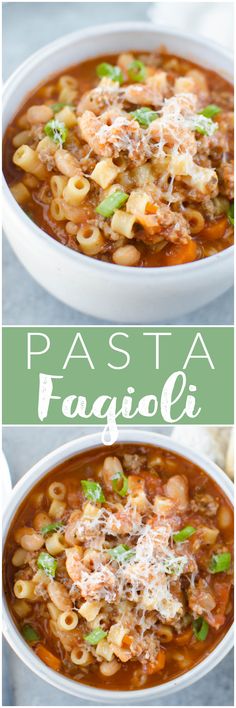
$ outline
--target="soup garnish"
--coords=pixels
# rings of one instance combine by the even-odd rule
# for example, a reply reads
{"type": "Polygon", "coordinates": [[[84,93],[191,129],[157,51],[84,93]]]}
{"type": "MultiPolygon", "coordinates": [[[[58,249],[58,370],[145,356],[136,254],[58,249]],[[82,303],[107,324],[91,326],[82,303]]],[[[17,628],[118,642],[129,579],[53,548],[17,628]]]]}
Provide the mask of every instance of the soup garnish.
{"type": "Polygon", "coordinates": [[[205,658],[221,640],[232,622],[232,606],[233,512],[230,504],[222,491],[206,473],[190,461],[172,452],[146,445],[116,444],[108,457],[103,447],[89,450],[62,463],[43,478],[25,498],[11,525],[4,550],[4,585],[10,611],[24,639],[41,660],[51,668],[70,678],[99,688],[133,690],[164,683],[183,674],[205,658]]]}
{"type": "Polygon", "coordinates": [[[6,132],[4,147],[4,171],[13,195],[28,215],[45,231],[61,243],[88,256],[119,265],[153,267],[180,265],[216,254],[233,244],[233,89],[227,81],[218,75],[181,58],[163,53],[139,54],[127,53],[90,60],[69,69],[66,74],[54,76],[32,93],[6,132]]]}

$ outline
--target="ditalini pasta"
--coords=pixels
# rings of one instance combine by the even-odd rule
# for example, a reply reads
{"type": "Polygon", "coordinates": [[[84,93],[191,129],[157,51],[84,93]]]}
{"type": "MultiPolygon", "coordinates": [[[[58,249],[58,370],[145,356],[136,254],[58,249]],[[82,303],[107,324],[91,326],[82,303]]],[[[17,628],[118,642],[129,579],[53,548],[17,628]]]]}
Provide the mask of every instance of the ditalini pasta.
{"type": "Polygon", "coordinates": [[[5,590],[10,610],[23,637],[40,659],[53,669],[73,679],[93,686],[114,689],[139,689],[167,682],[193,667],[209,654],[222,638],[232,622],[233,511],[222,491],[205,472],[189,461],[172,452],[146,445],[116,444],[107,457],[104,448],[96,448],[66,461],[47,475],[25,499],[18,511],[9,531],[3,557],[5,590]]]}
{"type": "Polygon", "coordinates": [[[118,265],[149,267],[178,265],[208,257],[230,246],[233,242],[234,207],[233,198],[233,90],[229,83],[218,75],[181,58],[158,52],[150,54],[127,53],[91,60],[70,68],[66,74],[56,76],[32,93],[6,132],[4,143],[4,171],[14,198],[30,217],[45,231],[57,240],[82,254],[118,265]]]}

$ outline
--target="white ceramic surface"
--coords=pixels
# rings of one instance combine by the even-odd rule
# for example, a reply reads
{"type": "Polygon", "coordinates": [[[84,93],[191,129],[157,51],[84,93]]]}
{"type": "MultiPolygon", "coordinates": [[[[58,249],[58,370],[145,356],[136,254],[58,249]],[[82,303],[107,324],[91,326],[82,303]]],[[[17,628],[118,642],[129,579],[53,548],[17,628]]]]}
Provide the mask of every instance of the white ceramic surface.
{"type": "MultiPolygon", "coordinates": [[[[112,321],[127,323],[146,323],[170,321],[206,304],[225,292],[233,283],[233,258],[232,247],[207,259],[179,266],[160,268],[130,268],[98,261],[68,249],[45,233],[31,221],[17,204],[4,181],[3,190],[3,219],[5,231],[16,254],[33,277],[48,291],[68,305],[87,314],[112,321]]],[[[28,92],[32,90],[50,74],[64,69],[87,58],[129,49],[152,50],[163,44],[172,52],[216,70],[230,80],[233,73],[231,54],[212,42],[173,30],[153,27],[146,23],[117,23],[88,29],[64,37],[43,48],[23,63],[6,83],[3,101],[3,130],[8,125],[28,92]]]]}
{"type": "MultiPolygon", "coordinates": [[[[95,689],[78,683],[54,672],[41,662],[23,640],[12,619],[5,598],[3,598],[3,629],[5,636],[12,648],[28,667],[40,677],[57,688],[81,698],[100,703],[112,705],[114,702],[119,705],[138,704],[140,700],[144,706],[146,700],[157,699],[187,687],[205,675],[219,663],[230,650],[233,644],[233,627],[231,627],[216,648],[198,665],[180,677],[162,685],[137,691],[114,691],[95,689]]],[[[33,486],[49,471],[61,462],[82,451],[101,445],[101,435],[96,433],[72,441],[58,448],[41,460],[28,471],[15,486],[11,495],[3,520],[3,544],[5,541],[8,529],[19,505],[33,486]]],[[[233,484],[220,468],[208,459],[184,447],[174,440],[162,435],[148,432],[143,429],[137,430],[119,430],[119,442],[129,442],[158,445],[169,450],[173,450],[189,459],[206,471],[206,473],[216,481],[233,505],[233,484]]]]}
{"type": "Polygon", "coordinates": [[[12,484],[11,479],[10,472],[7,460],[3,452],[1,450],[0,457],[1,482],[1,505],[2,513],[7,503],[11,493],[12,489],[12,484]]]}

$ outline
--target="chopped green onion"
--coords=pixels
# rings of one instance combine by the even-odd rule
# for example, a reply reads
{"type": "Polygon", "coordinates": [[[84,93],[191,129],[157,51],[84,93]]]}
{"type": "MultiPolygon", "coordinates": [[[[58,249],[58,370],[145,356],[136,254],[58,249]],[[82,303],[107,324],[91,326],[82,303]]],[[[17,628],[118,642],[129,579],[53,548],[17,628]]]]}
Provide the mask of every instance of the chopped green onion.
{"type": "Polygon", "coordinates": [[[126,496],[128,489],[128,477],[125,476],[123,472],[119,471],[116,471],[118,472],[114,474],[112,478],[112,484],[113,490],[117,493],[122,497],[126,496]],[[120,488],[120,482],[123,482],[122,486],[120,488]]]}
{"type": "Polygon", "coordinates": [[[42,535],[46,535],[55,531],[57,531],[61,529],[64,525],[62,522],[55,522],[50,524],[49,524],[41,528],[41,531],[42,535]]]}
{"type": "Polygon", "coordinates": [[[217,105],[213,104],[210,104],[203,109],[204,110],[199,111],[199,114],[203,115],[206,118],[212,118],[222,111],[221,110],[217,105]]]}
{"type": "Polygon", "coordinates": [[[81,483],[84,494],[86,497],[88,499],[95,502],[103,502],[105,501],[105,497],[102,488],[100,484],[93,481],[87,480],[82,480],[81,483]]]}
{"type": "Polygon", "coordinates": [[[230,569],[231,559],[231,553],[229,552],[224,552],[226,553],[217,554],[213,555],[210,562],[209,569],[211,573],[216,573],[228,571],[230,569]]]}
{"type": "Polygon", "coordinates": [[[63,145],[66,140],[68,131],[66,127],[63,122],[61,122],[56,119],[51,119],[44,127],[44,131],[46,135],[50,138],[56,143],[62,145],[63,145]]]}
{"type": "Polygon", "coordinates": [[[91,645],[97,645],[101,640],[107,636],[108,632],[103,630],[99,627],[95,629],[90,633],[89,634],[84,636],[85,641],[91,645]]]}
{"type": "Polygon", "coordinates": [[[118,209],[124,205],[127,200],[129,195],[122,191],[116,190],[103,200],[96,208],[96,212],[106,218],[111,217],[117,208],[118,209]]]}
{"type": "Polygon", "coordinates": [[[109,555],[115,560],[122,563],[125,562],[131,558],[135,555],[135,551],[132,549],[127,545],[126,545],[121,544],[113,548],[108,551],[109,555]]]}
{"type": "Polygon", "coordinates": [[[198,617],[197,619],[193,621],[193,628],[194,634],[197,639],[201,641],[204,641],[207,637],[209,629],[209,626],[207,621],[202,617],[198,617]]]}
{"type": "Polygon", "coordinates": [[[59,102],[58,103],[52,104],[50,107],[54,113],[56,113],[63,109],[64,107],[68,107],[72,109],[75,109],[75,106],[71,104],[59,102]]]}
{"type": "Polygon", "coordinates": [[[143,127],[147,128],[150,124],[152,122],[158,117],[158,112],[152,110],[147,107],[141,107],[135,111],[130,113],[131,117],[135,119],[139,124],[142,128],[143,127]]]}
{"type": "Polygon", "coordinates": [[[128,70],[128,75],[130,80],[136,82],[142,82],[145,80],[146,76],[146,68],[142,61],[136,60],[135,60],[129,65],[128,70]]]}
{"type": "Polygon", "coordinates": [[[173,535],[173,538],[174,542],[179,543],[181,543],[185,541],[193,535],[196,531],[196,530],[194,527],[190,526],[186,526],[181,530],[173,535]]]}
{"type": "Polygon", "coordinates": [[[107,77],[111,79],[112,81],[121,83],[122,84],[124,80],[123,74],[120,68],[118,67],[105,62],[103,62],[96,67],[96,72],[99,78],[107,77]]]}
{"type": "Polygon", "coordinates": [[[227,215],[229,220],[232,225],[234,225],[234,202],[233,200],[230,204],[229,208],[227,212],[227,215]]]}
{"type": "Polygon", "coordinates": [[[214,122],[209,118],[206,118],[206,117],[202,115],[197,115],[199,116],[195,116],[192,122],[192,126],[195,131],[198,132],[203,135],[212,136],[218,128],[218,124],[214,122]]]}
{"type": "Polygon", "coordinates": [[[25,624],[22,629],[22,634],[24,638],[29,644],[40,641],[40,638],[38,634],[34,628],[29,624],[25,624]]]}
{"type": "Polygon", "coordinates": [[[54,578],[56,574],[57,564],[57,559],[52,556],[46,552],[41,552],[38,557],[37,562],[38,568],[39,568],[45,571],[45,572],[49,577],[54,578]]]}

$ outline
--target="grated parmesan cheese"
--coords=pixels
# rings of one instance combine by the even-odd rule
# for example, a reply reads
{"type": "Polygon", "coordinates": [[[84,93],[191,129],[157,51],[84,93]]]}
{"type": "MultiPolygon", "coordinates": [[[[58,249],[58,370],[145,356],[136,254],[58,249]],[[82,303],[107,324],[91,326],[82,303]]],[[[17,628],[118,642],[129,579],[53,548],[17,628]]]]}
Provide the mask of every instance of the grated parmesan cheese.
{"type": "MultiPolygon", "coordinates": [[[[85,538],[85,544],[94,549],[100,549],[100,553],[94,555],[94,564],[91,570],[84,567],[83,559],[78,562],[76,574],[73,567],[73,580],[85,599],[96,600],[104,599],[109,604],[114,602],[127,600],[135,605],[137,610],[143,613],[155,611],[161,620],[170,622],[181,617],[184,611],[181,601],[174,596],[171,590],[171,582],[179,578],[183,572],[187,572],[194,567],[193,559],[188,555],[180,552],[177,546],[173,547],[172,540],[173,530],[169,520],[164,519],[161,513],[153,514],[151,525],[145,521],[129,501],[118,511],[107,508],[100,508],[95,518],[84,518],[84,514],[77,522],[77,529],[79,537],[83,534],[85,538]],[[118,559],[110,558],[107,552],[112,546],[126,543],[134,551],[131,557],[118,559]],[[109,542],[106,537],[116,538],[116,544],[109,542]],[[127,532],[124,537],[125,523],[128,519],[127,532]]],[[[67,549],[67,564],[69,555],[73,557],[73,549],[67,549]]]]}

